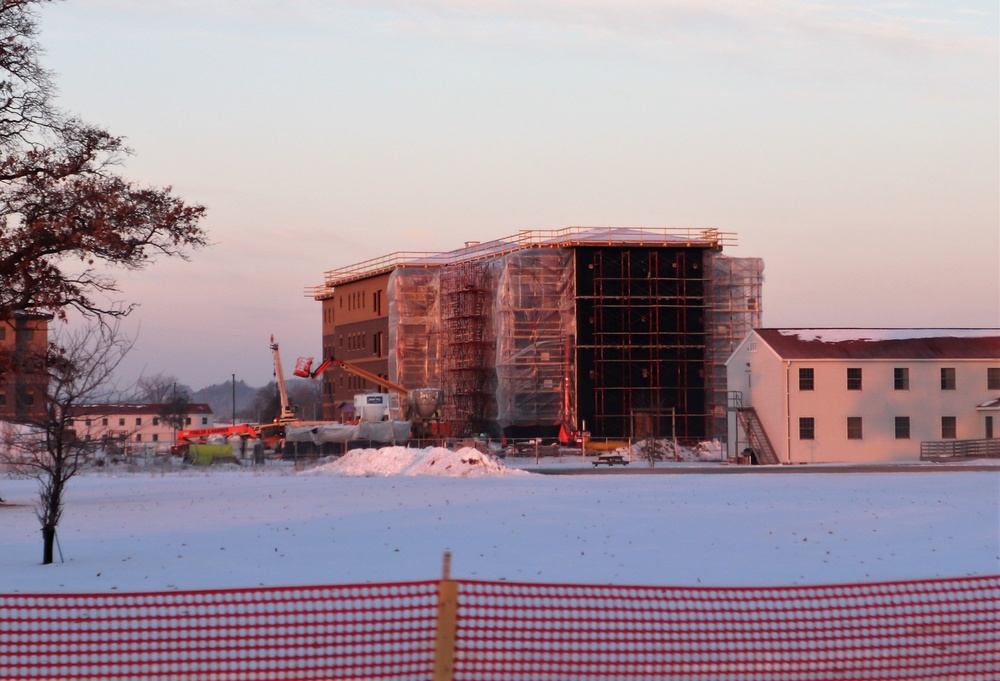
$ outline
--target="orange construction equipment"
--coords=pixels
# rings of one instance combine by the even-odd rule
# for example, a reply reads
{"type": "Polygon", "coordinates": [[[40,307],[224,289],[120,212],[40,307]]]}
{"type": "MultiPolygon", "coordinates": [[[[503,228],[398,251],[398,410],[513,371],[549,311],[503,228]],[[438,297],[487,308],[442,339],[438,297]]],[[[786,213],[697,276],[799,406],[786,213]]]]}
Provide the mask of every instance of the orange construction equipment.
{"type": "Polygon", "coordinates": [[[194,444],[204,444],[210,436],[219,435],[227,438],[234,435],[238,435],[245,439],[253,439],[259,437],[258,432],[255,427],[248,424],[240,424],[238,425],[213,427],[209,428],[178,430],[176,436],[176,441],[170,452],[176,455],[185,454],[189,445],[194,444]]]}
{"type": "Polygon", "coordinates": [[[395,392],[405,397],[408,396],[409,391],[404,387],[391,382],[386,379],[368,371],[352,365],[342,360],[334,358],[330,358],[317,368],[314,374],[319,373],[330,364],[363,378],[389,391],[395,392]]]}

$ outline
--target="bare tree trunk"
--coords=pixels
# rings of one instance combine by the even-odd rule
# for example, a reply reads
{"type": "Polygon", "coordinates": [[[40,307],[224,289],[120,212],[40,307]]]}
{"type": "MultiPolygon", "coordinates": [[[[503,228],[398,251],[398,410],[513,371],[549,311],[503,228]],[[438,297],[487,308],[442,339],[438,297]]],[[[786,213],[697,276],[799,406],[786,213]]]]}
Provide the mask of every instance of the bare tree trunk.
{"type": "Polygon", "coordinates": [[[43,542],[43,556],[42,565],[48,565],[53,563],[53,551],[55,539],[56,528],[53,526],[47,526],[42,528],[43,542]]]}

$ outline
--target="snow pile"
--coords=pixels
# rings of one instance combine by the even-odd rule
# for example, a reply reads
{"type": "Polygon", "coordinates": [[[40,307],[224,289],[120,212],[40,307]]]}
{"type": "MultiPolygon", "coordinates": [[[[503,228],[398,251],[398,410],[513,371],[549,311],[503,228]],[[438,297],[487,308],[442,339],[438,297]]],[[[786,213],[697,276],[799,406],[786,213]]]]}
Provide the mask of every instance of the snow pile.
{"type": "Polygon", "coordinates": [[[631,461],[645,461],[651,456],[658,461],[698,462],[705,461],[721,461],[724,457],[724,450],[720,442],[700,442],[693,448],[677,445],[672,440],[664,439],[645,439],[634,443],[629,447],[621,447],[615,452],[624,455],[631,461]]]}
{"type": "Polygon", "coordinates": [[[525,475],[524,471],[508,468],[497,458],[468,447],[454,451],[440,447],[429,447],[420,449],[396,446],[377,449],[356,449],[327,464],[311,469],[308,473],[321,473],[325,472],[348,476],[406,476],[429,475],[449,477],[490,477],[510,475],[525,475]]]}

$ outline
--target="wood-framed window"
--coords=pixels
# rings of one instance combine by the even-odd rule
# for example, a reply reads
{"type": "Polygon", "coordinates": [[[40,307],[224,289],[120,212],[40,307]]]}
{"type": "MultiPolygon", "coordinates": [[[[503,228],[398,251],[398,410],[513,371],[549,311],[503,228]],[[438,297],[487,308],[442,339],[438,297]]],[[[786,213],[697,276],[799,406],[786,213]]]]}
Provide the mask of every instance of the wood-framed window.
{"type": "Polygon", "coordinates": [[[799,417],[799,440],[815,440],[815,417],[799,417]]]}
{"type": "Polygon", "coordinates": [[[956,370],[952,367],[942,367],[940,371],[941,379],[941,390],[956,390],[956,370]]]}
{"type": "Polygon", "coordinates": [[[957,422],[955,416],[941,416],[941,435],[942,439],[955,439],[957,436],[957,422]]]}

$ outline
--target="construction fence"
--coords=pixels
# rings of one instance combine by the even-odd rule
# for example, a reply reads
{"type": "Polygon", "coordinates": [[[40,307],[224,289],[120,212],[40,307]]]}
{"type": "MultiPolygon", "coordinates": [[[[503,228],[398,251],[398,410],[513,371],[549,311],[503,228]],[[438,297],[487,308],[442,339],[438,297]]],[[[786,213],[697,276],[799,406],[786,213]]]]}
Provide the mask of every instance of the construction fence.
{"type": "Polygon", "coordinates": [[[1000,576],[851,585],[750,588],[567,585],[450,580],[381,584],[118,594],[0,595],[0,678],[7,681],[129,679],[292,681],[309,679],[410,681],[615,680],[639,679],[831,681],[835,680],[1000,679],[1000,576]]]}

